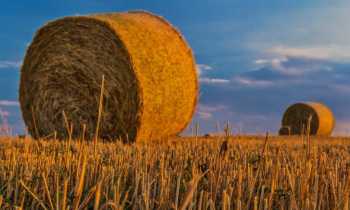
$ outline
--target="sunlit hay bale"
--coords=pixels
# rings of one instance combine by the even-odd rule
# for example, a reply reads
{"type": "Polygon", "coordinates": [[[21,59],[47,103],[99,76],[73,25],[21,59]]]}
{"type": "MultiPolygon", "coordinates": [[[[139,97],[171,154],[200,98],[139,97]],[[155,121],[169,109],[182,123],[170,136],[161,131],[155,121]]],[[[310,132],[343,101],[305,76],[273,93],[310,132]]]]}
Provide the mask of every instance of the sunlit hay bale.
{"type": "Polygon", "coordinates": [[[281,135],[288,135],[289,131],[288,127],[290,127],[290,131],[291,135],[301,135],[303,128],[303,124],[306,131],[307,125],[309,117],[312,116],[312,120],[310,126],[310,135],[323,136],[328,136],[332,133],[335,122],[334,123],[334,118],[332,113],[326,106],[319,103],[311,102],[307,102],[305,103],[298,103],[294,104],[288,108],[285,112],[283,116],[282,123],[282,127],[279,133],[281,135]]]}
{"type": "Polygon", "coordinates": [[[19,93],[19,97],[23,118],[32,136],[36,137],[31,108],[34,107],[36,125],[40,137],[46,136],[56,132],[61,137],[67,137],[67,127],[62,112],[66,113],[68,124],[74,123],[73,138],[80,138],[84,123],[87,127],[86,132],[86,138],[92,138],[95,132],[97,124],[102,75],[106,75],[103,96],[103,108],[100,125],[99,134],[100,138],[115,140],[121,137],[124,141],[128,139],[132,141],[145,141],[161,139],[174,135],[182,131],[191,119],[197,102],[198,82],[193,53],[179,32],[165,20],[161,17],[142,11],[135,12],[66,17],[49,23],[37,31],[33,41],[27,51],[21,71],[19,93]]]}
{"type": "Polygon", "coordinates": [[[203,136],[205,138],[214,138],[216,135],[213,133],[208,133],[203,136]]]}

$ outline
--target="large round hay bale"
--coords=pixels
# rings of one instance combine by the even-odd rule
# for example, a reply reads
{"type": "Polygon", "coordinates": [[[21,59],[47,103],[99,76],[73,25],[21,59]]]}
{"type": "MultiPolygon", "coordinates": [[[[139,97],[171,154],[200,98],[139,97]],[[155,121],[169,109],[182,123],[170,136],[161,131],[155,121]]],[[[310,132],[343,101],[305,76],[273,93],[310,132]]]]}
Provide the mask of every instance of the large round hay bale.
{"type": "Polygon", "coordinates": [[[67,137],[67,128],[63,114],[63,110],[67,117],[68,124],[73,123],[74,127],[73,138],[79,138],[82,132],[84,123],[87,127],[85,136],[90,138],[94,135],[97,124],[102,75],[106,76],[103,95],[103,107],[99,132],[99,138],[115,140],[121,137],[125,140],[127,135],[130,141],[137,141],[153,139],[161,139],[181,132],[192,118],[197,101],[198,82],[193,53],[177,29],[162,18],[147,12],[137,11],[133,12],[67,17],[50,22],[37,31],[32,43],[27,50],[21,70],[19,93],[19,97],[23,118],[32,136],[36,136],[31,107],[34,108],[36,125],[40,137],[47,136],[55,132],[63,137],[67,137]]]}
{"type": "Polygon", "coordinates": [[[288,135],[290,130],[290,135],[300,135],[302,131],[302,126],[304,125],[306,130],[309,117],[312,116],[312,119],[310,127],[310,135],[324,136],[328,136],[332,133],[334,125],[335,124],[333,115],[331,111],[324,105],[319,103],[311,102],[306,102],[304,103],[298,103],[294,104],[288,108],[285,112],[283,116],[282,123],[282,127],[279,131],[280,135],[288,135]]]}

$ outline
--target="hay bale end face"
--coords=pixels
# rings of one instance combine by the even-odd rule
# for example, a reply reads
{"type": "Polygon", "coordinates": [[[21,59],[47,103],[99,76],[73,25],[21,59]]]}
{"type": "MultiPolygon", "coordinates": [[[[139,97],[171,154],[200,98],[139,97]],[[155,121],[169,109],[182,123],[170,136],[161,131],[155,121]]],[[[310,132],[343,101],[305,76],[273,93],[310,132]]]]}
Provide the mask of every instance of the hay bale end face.
{"type": "Polygon", "coordinates": [[[331,111],[324,105],[319,103],[311,102],[307,102],[303,103],[298,103],[294,104],[288,108],[285,112],[283,116],[282,123],[282,127],[279,132],[280,135],[289,135],[289,133],[292,135],[301,135],[303,123],[305,126],[305,130],[307,125],[309,117],[312,116],[312,119],[310,129],[310,135],[323,136],[329,136],[332,132],[335,124],[333,115],[331,111]]]}
{"type": "Polygon", "coordinates": [[[19,96],[23,119],[33,137],[36,136],[35,128],[31,108],[34,108],[36,126],[40,137],[51,135],[56,131],[59,136],[65,139],[68,135],[67,128],[63,113],[65,112],[68,124],[73,123],[74,127],[72,137],[78,139],[82,135],[83,125],[87,126],[85,135],[87,139],[93,137],[97,124],[102,75],[105,76],[102,113],[99,132],[99,137],[113,141],[120,138],[132,141],[146,141],[160,139],[180,133],[192,118],[197,101],[198,82],[193,53],[179,32],[165,20],[160,17],[147,12],[138,11],[134,12],[67,17],[49,23],[37,31],[32,43],[27,50],[21,70],[19,96]]]}

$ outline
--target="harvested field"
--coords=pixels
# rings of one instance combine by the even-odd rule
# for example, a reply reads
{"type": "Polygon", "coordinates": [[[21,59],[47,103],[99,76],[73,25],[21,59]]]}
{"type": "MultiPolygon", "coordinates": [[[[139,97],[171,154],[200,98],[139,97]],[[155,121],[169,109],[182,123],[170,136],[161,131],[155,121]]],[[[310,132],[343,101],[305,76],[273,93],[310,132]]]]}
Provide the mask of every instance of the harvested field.
{"type": "Polygon", "coordinates": [[[227,149],[220,150],[223,140],[217,137],[208,139],[202,138],[177,138],[158,143],[135,143],[125,145],[120,142],[98,142],[96,156],[91,142],[47,140],[39,142],[32,139],[0,139],[0,209],[167,209],[348,209],[350,184],[350,139],[342,137],[312,137],[303,139],[299,136],[271,136],[266,142],[263,136],[232,136],[228,138],[227,149]]]}

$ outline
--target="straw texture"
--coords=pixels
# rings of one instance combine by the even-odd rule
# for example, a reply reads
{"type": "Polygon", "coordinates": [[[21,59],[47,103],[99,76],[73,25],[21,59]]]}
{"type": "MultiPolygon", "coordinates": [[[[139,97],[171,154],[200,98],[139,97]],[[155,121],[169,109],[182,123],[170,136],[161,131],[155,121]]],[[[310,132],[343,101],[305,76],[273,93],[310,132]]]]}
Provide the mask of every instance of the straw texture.
{"type": "Polygon", "coordinates": [[[49,23],[37,31],[34,39],[27,51],[21,71],[19,93],[19,97],[23,118],[32,136],[36,137],[31,107],[34,108],[35,120],[38,132],[41,137],[50,135],[56,131],[62,137],[68,137],[66,122],[62,113],[66,113],[68,124],[73,123],[74,127],[72,134],[73,138],[80,138],[84,123],[87,127],[85,136],[92,138],[97,124],[102,75],[106,75],[103,96],[103,106],[99,134],[100,138],[115,140],[119,138],[132,141],[145,141],[162,139],[181,132],[192,118],[197,101],[198,82],[193,53],[179,32],[161,17],[142,11],[135,12],[91,15],[84,16],[66,17],[49,23]]]}
{"type": "Polygon", "coordinates": [[[283,116],[282,123],[282,127],[280,130],[280,135],[288,135],[289,131],[288,127],[290,127],[291,135],[300,135],[302,130],[302,125],[304,124],[306,129],[309,117],[312,115],[312,119],[310,129],[310,135],[323,136],[329,136],[332,132],[335,124],[333,115],[331,111],[324,105],[319,103],[311,102],[306,102],[304,103],[298,103],[294,104],[288,108],[285,112],[283,116]]]}

